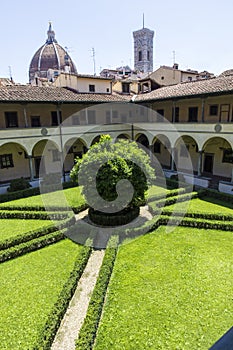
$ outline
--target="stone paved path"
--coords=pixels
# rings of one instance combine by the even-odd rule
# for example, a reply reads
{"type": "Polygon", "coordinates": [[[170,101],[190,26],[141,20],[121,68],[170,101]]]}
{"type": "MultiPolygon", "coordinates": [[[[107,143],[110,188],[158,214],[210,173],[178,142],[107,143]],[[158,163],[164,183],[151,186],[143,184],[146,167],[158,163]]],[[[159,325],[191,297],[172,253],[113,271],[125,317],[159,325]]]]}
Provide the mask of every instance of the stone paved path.
{"type": "Polygon", "coordinates": [[[82,276],[81,277],[74,295],[70,303],[66,313],[62,321],[54,341],[52,345],[51,350],[75,350],[75,340],[77,339],[79,331],[86,315],[87,310],[90,298],[95,285],[96,281],[102,262],[104,255],[105,250],[97,250],[93,251],[89,259],[86,267],[82,276]]]}

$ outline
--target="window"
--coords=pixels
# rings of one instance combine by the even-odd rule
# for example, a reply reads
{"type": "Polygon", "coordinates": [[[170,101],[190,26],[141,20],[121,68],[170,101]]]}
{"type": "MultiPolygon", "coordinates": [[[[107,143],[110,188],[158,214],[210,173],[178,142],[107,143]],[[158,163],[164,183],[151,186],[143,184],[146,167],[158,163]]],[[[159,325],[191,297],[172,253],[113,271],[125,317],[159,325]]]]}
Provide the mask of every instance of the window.
{"type": "Polygon", "coordinates": [[[114,118],[118,118],[118,111],[113,111],[112,114],[113,119],[114,118]]]}
{"type": "Polygon", "coordinates": [[[40,127],[41,125],[40,120],[40,116],[31,116],[31,126],[34,127],[40,127]]]}
{"type": "Polygon", "coordinates": [[[191,80],[192,82],[192,77],[190,75],[188,78],[189,83],[191,80]]]}
{"type": "Polygon", "coordinates": [[[179,107],[175,107],[175,109],[174,114],[175,112],[174,118],[174,122],[179,122],[179,107]]]}
{"type": "Polygon", "coordinates": [[[57,150],[52,150],[52,154],[53,162],[60,161],[60,152],[57,150]]]}
{"type": "MultiPolygon", "coordinates": [[[[51,111],[51,125],[54,126],[58,126],[59,124],[57,113],[57,111],[51,111]]],[[[62,121],[62,114],[60,110],[59,112],[59,117],[61,123],[62,121]]]]}
{"type": "Polygon", "coordinates": [[[227,122],[229,121],[230,111],[230,105],[228,104],[221,104],[220,107],[220,116],[219,121],[222,122],[227,122]]]}
{"type": "Polygon", "coordinates": [[[154,153],[161,153],[161,144],[159,140],[157,140],[154,144],[154,153]]]}
{"type": "Polygon", "coordinates": [[[110,91],[110,89],[108,88],[106,88],[106,92],[109,93],[110,91]]]}
{"type": "Polygon", "coordinates": [[[164,109],[158,109],[157,112],[159,115],[164,116],[164,109]]]}
{"type": "Polygon", "coordinates": [[[188,121],[191,122],[197,122],[198,116],[198,107],[190,107],[189,110],[189,117],[188,121]]]}
{"type": "Polygon", "coordinates": [[[184,157],[187,158],[189,154],[188,149],[189,151],[189,145],[181,145],[180,148],[180,157],[184,157]]]}
{"type": "Polygon", "coordinates": [[[147,59],[149,62],[150,58],[150,53],[151,52],[147,51],[147,59]]]}
{"type": "Polygon", "coordinates": [[[8,128],[14,127],[18,127],[18,117],[17,112],[5,112],[5,116],[6,126],[8,128]]]}
{"type": "Polygon", "coordinates": [[[129,93],[130,91],[130,84],[128,83],[122,83],[122,92],[125,93],[129,93]]]}
{"type": "Polygon", "coordinates": [[[13,157],[12,154],[3,154],[5,155],[0,155],[0,168],[2,169],[7,168],[7,169],[11,167],[14,167],[13,161],[13,157]]]}
{"type": "Polygon", "coordinates": [[[73,125],[80,125],[80,120],[79,115],[73,115],[72,120],[73,125]]]}
{"type": "Polygon", "coordinates": [[[142,51],[139,51],[138,56],[138,60],[141,61],[142,61],[142,51]]]}
{"type": "Polygon", "coordinates": [[[156,109],[157,115],[157,120],[160,122],[164,122],[164,109],[158,109],[157,111],[156,109]]]}
{"type": "Polygon", "coordinates": [[[233,153],[232,149],[225,149],[223,152],[223,156],[222,163],[233,163],[233,153]]]}
{"type": "Polygon", "coordinates": [[[88,110],[88,124],[95,124],[96,122],[96,112],[92,110],[88,110]]]}
{"type": "Polygon", "coordinates": [[[89,92],[95,92],[95,85],[91,84],[89,86],[89,92]]]}
{"type": "Polygon", "coordinates": [[[111,122],[111,112],[110,111],[106,111],[106,124],[110,124],[111,122]]]}
{"type": "Polygon", "coordinates": [[[209,108],[209,115],[212,116],[217,116],[218,114],[218,105],[210,105],[209,108]]]}

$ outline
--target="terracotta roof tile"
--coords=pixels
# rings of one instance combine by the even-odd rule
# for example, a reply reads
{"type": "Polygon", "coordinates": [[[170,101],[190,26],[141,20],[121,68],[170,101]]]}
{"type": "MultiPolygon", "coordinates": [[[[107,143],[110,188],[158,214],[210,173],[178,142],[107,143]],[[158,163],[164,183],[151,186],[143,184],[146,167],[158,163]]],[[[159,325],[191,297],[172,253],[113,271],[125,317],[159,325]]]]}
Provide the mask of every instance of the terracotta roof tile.
{"type": "Polygon", "coordinates": [[[136,102],[140,102],[154,100],[161,100],[181,98],[190,97],[194,97],[206,95],[212,95],[228,93],[233,93],[233,75],[229,75],[225,76],[221,75],[218,77],[208,79],[190,82],[180,83],[178,84],[160,88],[155,90],[148,93],[138,95],[134,100],[136,102]]]}
{"type": "Polygon", "coordinates": [[[28,85],[17,85],[13,86],[8,86],[0,87],[0,103],[3,102],[60,102],[65,103],[92,102],[96,103],[113,102],[120,102],[129,101],[129,98],[124,96],[119,96],[108,94],[81,93],[76,93],[65,88],[53,87],[40,87],[28,85]]]}

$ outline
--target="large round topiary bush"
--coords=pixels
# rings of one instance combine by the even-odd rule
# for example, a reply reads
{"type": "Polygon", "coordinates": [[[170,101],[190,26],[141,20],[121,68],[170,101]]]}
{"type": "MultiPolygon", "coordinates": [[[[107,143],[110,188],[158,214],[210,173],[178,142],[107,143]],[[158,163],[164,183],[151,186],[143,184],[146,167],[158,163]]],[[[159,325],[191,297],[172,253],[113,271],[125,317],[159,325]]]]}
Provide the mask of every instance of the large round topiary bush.
{"type": "Polygon", "coordinates": [[[93,145],[82,159],[77,159],[70,175],[72,180],[78,182],[82,187],[82,191],[85,198],[90,207],[90,215],[92,220],[98,224],[109,226],[112,221],[113,225],[125,224],[133,219],[139,212],[139,210],[134,210],[145,203],[145,195],[148,187],[155,178],[153,169],[150,164],[150,158],[144,150],[138,147],[137,143],[126,140],[118,140],[115,144],[109,135],[103,135],[100,139],[99,143],[93,145]]]}

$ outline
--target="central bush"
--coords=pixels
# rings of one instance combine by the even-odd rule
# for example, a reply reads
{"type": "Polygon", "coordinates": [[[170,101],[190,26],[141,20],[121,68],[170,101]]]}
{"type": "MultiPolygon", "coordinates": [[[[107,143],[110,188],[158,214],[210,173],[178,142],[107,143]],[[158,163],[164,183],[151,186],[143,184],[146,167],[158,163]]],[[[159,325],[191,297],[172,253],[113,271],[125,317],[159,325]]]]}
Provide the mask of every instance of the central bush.
{"type": "Polygon", "coordinates": [[[136,142],[132,142],[128,140],[118,140],[115,144],[109,135],[104,135],[100,137],[100,142],[92,146],[82,159],[77,159],[76,163],[71,172],[71,178],[82,186],[82,191],[85,198],[91,209],[90,212],[91,219],[98,224],[104,225],[105,219],[108,227],[111,220],[113,225],[119,225],[124,224],[132,220],[140,210],[134,210],[145,203],[145,194],[154,178],[154,172],[150,164],[150,159],[146,152],[139,148],[136,142]]]}

